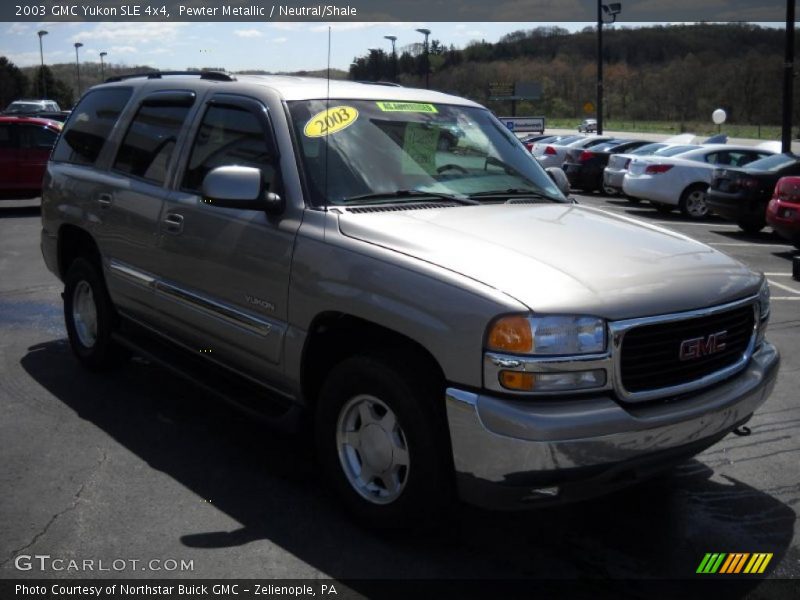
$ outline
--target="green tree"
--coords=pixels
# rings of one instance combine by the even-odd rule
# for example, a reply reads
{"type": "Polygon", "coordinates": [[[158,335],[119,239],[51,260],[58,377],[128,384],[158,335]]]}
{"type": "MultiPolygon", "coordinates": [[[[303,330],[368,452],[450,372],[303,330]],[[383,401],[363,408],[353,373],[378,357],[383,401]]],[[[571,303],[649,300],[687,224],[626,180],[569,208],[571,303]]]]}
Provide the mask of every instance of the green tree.
{"type": "Polygon", "coordinates": [[[45,90],[47,99],[53,99],[63,108],[71,107],[74,101],[72,90],[59,79],[55,78],[50,68],[46,66],[44,68],[44,88],[42,88],[42,67],[37,67],[31,78],[31,96],[38,98],[45,98],[45,90]]]}
{"type": "Polygon", "coordinates": [[[4,109],[10,102],[25,96],[28,86],[28,82],[24,73],[4,56],[0,56],[0,110],[4,109]]]}

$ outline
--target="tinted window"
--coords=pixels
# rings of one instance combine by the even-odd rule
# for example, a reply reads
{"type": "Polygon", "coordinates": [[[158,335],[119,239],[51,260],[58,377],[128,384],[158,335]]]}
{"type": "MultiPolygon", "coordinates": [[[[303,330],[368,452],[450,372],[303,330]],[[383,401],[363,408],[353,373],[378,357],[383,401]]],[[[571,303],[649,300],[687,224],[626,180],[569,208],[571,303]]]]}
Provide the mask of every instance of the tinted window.
{"type": "Polygon", "coordinates": [[[48,149],[52,147],[55,142],[57,137],[57,133],[45,127],[27,126],[20,127],[20,147],[31,149],[48,149]]]}
{"type": "Polygon", "coordinates": [[[0,124],[0,149],[9,148],[13,147],[13,142],[12,129],[11,125],[7,124],[0,124]]]}
{"type": "Polygon", "coordinates": [[[90,91],[81,101],[71,114],[65,130],[54,151],[52,159],[56,161],[63,161],[87,165],[93,164],[97,160],[104,143],[133,92],[129,87],[90,91]]]}
{"type": "Polygon", "coordinates": [[[796,156],[784,154],[778,154],[776,155],[771,155],[748,164],[748,168],[755,170],[770,171],[776,171],[794,164],[800,164],[796,156]]]}
{"type": "Polygon", "coordinates": [[[199,191],[208,172],[217,167],[233,165],[253,167],[261,170],[265,190],[271,189],[275,177],[273,145],[269,134],[265,131],[257,117],[249,111],[238,107],[213,105],[206,111],[191,150],[189,161],[182,185],[186,190],[199,191]]]}
{"type": "Polygon", "coordinates": [[[138,110],[122,142],[113,167],[116,170],[159,183],[163,183],[178,136],[191,106],[145,105],[138,110]]]}

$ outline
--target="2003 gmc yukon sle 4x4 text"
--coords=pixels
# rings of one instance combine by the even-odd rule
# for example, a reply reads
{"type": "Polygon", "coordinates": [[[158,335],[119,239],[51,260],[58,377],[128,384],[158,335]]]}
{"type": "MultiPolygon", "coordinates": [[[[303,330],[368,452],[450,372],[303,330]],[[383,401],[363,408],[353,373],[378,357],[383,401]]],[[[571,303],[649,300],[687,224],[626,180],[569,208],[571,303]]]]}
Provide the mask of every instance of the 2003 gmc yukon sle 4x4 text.
{"type": "Polygon", "coordinates": [[[207,74],[153,74],[110,82],[88,90],[73,112],[53,152],[44,181],[42,248],[47,266],[63,280],[66,325],[74,353],[85,366],[96,370],[114,365],[131,349],[149,351],[175,366],[188,356],[263,391],[290,415],[308,416],[321,465],[344,503],[361,519],[377,526],[412,523],[442,508],[454,494],[482,506],[517,507],[582,498],[610,489],[691,457],[743,424],[768,397],[778,372],[779,354],[764,337],[769,313],[769,291],[764,277],[714,249],[670,231],[574,204],[489,111],[471,101],[435,92],[398,87],[313,79],[207,74]]]}

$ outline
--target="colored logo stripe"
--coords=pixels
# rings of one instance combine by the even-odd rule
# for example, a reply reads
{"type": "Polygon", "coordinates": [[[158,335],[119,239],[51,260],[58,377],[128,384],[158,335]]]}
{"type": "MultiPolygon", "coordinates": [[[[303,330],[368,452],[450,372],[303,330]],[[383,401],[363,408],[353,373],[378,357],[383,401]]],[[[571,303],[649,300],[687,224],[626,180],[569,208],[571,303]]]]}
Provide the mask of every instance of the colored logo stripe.
{"type": "Polygon", "coordinates": [[[695,573],[706,574],[737,574],[741,573],[750,574],[763,574],[767,566],[773,557],[773,553],[706,553],[703,559],[697,569],[695,573]]]}

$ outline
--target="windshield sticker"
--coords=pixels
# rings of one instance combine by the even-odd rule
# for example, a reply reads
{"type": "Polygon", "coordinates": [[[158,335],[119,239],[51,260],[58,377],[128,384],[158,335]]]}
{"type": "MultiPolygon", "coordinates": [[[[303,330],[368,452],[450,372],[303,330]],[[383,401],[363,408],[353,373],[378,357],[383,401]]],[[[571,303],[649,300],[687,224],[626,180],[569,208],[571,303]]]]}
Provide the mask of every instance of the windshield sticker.
{"type": "Polygon", "coordinates": [[[349,106],[336,106],[320,112],[311,117],[304,127],[304,135],[309,138],[324,137],[342,130],[351,125],[357,120],[359,114],[356,108],[349,106]]]}
{"type": "Polygon", "coordinates": [[[403,145],[402,169],[404,173],[415,173],[421,170],[428,174],[436,174],[436,154],[441,130],[435,127],[431,127],[421,123],[409,122],[406,126],[403,145]]]}
{"type": "Polygon", "coordinates": [[[375,102],[380,110],[386,112],[404,112],[427,113],[438,113],[438,111],[434,105],[430,104],[407,102],[375,102]]]}

